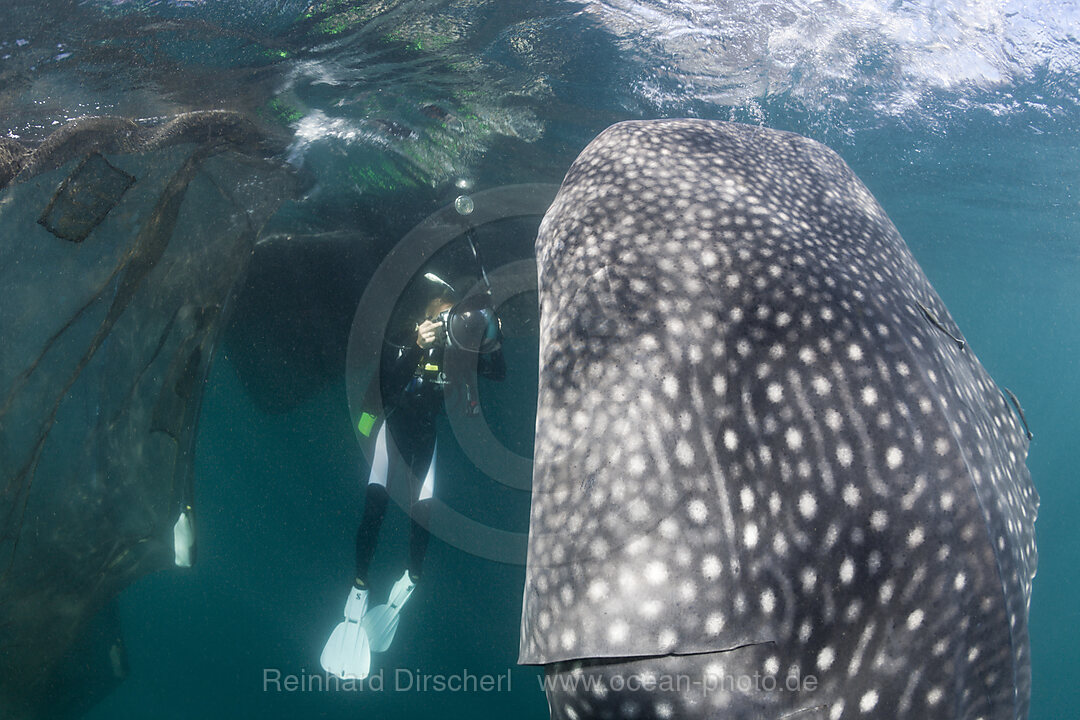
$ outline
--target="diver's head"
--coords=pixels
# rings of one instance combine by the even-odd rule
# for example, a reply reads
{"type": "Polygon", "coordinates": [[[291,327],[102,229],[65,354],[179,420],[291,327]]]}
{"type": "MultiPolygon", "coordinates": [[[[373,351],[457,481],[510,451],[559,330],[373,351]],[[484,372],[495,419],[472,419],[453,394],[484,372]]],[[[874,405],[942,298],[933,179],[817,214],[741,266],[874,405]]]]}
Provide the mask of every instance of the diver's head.
{"type": "Polygon", "coordinates": [[[428,272],[423,275],[428,282],[428,290],[424,313],[424,319],[434,320],[451,308],[456,301],[457,292],[451,284],[435,273],[428,272]]]}

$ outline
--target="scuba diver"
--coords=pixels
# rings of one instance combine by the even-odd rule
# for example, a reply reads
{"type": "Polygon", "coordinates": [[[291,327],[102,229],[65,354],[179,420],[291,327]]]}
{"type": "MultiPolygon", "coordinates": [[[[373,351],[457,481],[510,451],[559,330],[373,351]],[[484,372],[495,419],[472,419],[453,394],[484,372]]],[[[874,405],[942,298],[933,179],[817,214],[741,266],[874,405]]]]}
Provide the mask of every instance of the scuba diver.
{"type": "Polygon", "coordinates": [[[320,658],[325,671],[343,678],[363,679],[370,671],[370,653],[386,651],[394,638],[401,609],[420,579],[429,536],[430,501],[435,491],[437,458],[436,420],[447,401],[463,403],[466,416],[476,416],[481,411],[471,373],[464,377],[460,369],[476,367],[476,376],[498,381],[505,377],[505,363],[501,349],[501,324],[492,307],[490,290],[455,303],[453,287],[430,272],[424,277],[434,285],[422,317],[404,344],[386,343],[381,363],[380,386],[386,409],[385,419],[378,428],[372,464],[367,483],[363,515],[356,536],[356,567],[354,583],[346,602],[343,621],[334,630],[320,658]],[[368,571],[389,497],[387,483],[409,483],[410,536],[407,569],[390,590],[387,603],[368,609],[368,571]],[[398,452],[389,453],[391,439],[398,452]]]}

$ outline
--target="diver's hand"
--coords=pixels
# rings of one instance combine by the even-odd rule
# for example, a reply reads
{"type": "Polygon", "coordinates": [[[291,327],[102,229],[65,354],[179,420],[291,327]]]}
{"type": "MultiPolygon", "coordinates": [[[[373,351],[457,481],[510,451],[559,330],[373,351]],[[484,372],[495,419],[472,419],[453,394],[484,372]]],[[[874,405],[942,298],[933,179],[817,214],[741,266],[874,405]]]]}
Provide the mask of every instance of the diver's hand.
{"type": "Polygon", "coordinates": [[[442,338],[441,331],[443,327],[442,322],[438,321],[425,320],[418,325],[416,344],[422,349],[428,349],[440,342],[442,338]]]}

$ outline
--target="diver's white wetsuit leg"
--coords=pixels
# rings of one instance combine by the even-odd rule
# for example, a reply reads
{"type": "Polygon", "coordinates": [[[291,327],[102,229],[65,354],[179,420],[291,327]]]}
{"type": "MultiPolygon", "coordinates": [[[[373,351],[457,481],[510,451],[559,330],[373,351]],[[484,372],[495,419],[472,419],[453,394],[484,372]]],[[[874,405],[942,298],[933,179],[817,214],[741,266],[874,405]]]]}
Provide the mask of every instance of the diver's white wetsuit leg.
{"type": "Polygon", "coordinates": [[[435,481],[437,453],[437,438],[433,447],[431,459],[422,485],[416,502],[424,501],[433,497],[435,486],[435,481]]]}
{"type": "Polygon", "coordinates": [[[368,484],[375,484],[380,485],[385,489],[387,486],[387,481],[389,465],[387,443],[387,427],[388,423],[383,422],[377,436],[374,457],[372,463],[371,470],[368,477],[368,484]]]}

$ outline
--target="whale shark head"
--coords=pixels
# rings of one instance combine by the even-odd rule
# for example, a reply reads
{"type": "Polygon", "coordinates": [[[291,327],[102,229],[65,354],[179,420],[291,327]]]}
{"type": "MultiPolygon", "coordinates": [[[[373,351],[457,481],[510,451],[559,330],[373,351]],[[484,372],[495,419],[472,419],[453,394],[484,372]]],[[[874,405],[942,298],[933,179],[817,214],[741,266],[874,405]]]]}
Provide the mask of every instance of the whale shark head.
{"type": "Polygon", "coordinates": [[[543,222],[536,242],[541,316],[539,393],[532,504],[520,658],[525,663],[712,653],[758,643],[770,647],[761,672],[815,674],[823,717],[854,717],[887,709],[890,717],[1026,717],[1030,675],[1027,612],[1036,559],[1033,526],[1038,500],[1025,465],[1028,442],[1021,424],[980,364],[882,208],[834,151],[798,135],[732,123],[674,120],[620,123],[603,132],[577,157],[543,222]]]}

